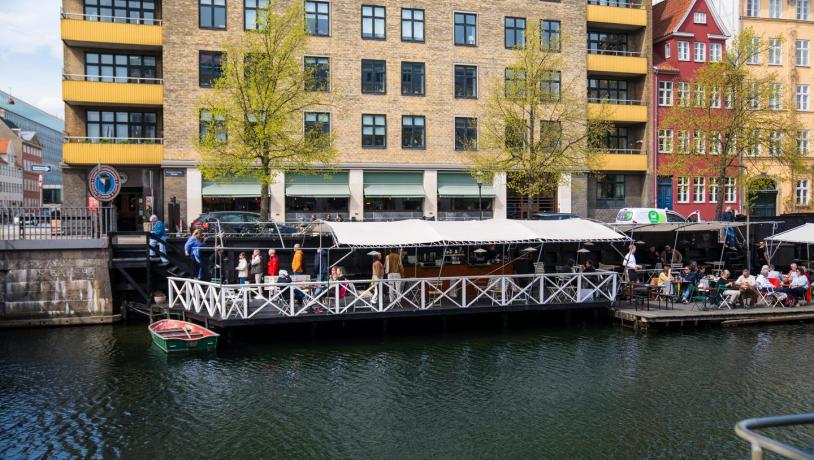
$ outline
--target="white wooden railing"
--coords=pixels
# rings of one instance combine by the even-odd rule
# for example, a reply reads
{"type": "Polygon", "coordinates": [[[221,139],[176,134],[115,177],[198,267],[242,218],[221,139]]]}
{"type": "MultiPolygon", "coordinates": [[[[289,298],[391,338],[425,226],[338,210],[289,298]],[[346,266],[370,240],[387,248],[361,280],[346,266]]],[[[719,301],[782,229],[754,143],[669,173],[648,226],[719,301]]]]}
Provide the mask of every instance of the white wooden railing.
{"type": "Polygon", "coordinates": [[[444,309],[464,309],[476,307],[506,307],[530,305],[576,304],[615,301],[619,283],[619,274],[614,272],[594,272],[590,273],[571,273],[422,278],[320,282],[312,281],[287,284],[219,284],[185,278],[168,278],[169,308],[182,308],[188,312],[203,315],[216,319],[242,319],[278,317],[301,317],[311,315],[341,315],[359,312],[420,311],[444,309]]]}

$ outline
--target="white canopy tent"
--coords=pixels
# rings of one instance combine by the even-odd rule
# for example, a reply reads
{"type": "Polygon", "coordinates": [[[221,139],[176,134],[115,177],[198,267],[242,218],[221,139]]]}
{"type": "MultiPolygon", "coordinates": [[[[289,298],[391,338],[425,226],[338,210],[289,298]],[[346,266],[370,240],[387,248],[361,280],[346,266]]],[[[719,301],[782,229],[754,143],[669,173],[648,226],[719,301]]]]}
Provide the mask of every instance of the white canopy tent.
{"type": "Polygon", "coordinates": [[[767,243],[769,256],[769,261],[773,258],[782,243],[795,244],[805,244],[807,251],[807,259],[810,260],[810,245],[814,244],[814,223],[807,223],[802,225],[771,236],[764,239],[767,243]]]}
{"type": "Polygon", "coordinates": [[[321,230],[327,229],[334,240],[335,246],[356,247],[388,247],[459,245],[473,245],[515,243],[578,242],[630,242],[630,238],[602,224],[582,219],[572,219],[556,221],[529,221],[498,219],[478,221],[438,221],[408,220],[389,222],[317,222],[312,225],[321,230]]]}

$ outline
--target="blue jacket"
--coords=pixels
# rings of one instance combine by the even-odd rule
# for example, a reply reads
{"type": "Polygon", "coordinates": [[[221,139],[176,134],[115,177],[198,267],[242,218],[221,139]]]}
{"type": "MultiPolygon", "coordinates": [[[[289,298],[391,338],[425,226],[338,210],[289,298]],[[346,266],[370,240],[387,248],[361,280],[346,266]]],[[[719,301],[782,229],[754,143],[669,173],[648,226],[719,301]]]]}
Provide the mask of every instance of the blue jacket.
{"type": "Polygon", "coordinates": [[[205,246],[205,243],[192,236],[186,242],[184,247],[185,253],[190,255],[190,256],[195,258],[196,260],[200,260],[200,252],[199,248],[205,246]]]}
{"type": "Polygon", "coordinates": [[[153,228],[152,233],[162,240],[166,240],[168,236],[168,232],[167,232],[164,224],[162,220],[157,220],[153,228]]]}

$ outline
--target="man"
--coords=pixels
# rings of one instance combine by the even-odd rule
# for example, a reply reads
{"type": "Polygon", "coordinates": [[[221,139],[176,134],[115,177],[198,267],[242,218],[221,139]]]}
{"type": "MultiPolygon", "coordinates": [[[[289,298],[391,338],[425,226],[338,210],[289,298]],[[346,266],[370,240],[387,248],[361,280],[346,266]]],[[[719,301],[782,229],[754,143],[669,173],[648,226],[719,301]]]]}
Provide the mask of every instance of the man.
{"type": "Polygon", "coordinates": [[[661,254],[661,260],[662,264],[667,266],[671,266],[671,264],[680,264],[683,260],[683,256],[678,250],[674,250],[670,245],[665,245],[664,250],[661,254]]]}
{"type": "Polygon", "coordinates": [[[155,215],[151,215],[149,220],[152,225],[152,232],[153,236],[149,240],[151,257],[156,257],[156,246],[158,249],[158,255],[160,255],[161,265],[168,265],[169,262],[166,256],[166,240],[168,236],[164,223],[155,215]]]}
{"type": "Polygon", "coordinates": [[[276,254],[276,251],[273,249],[269,249],[268,254],[269,258],[267,264],[267,276],[274,277],[279,276],[279,258],[276,254]]]}
{"type": "Polygon", "coordinates": [[[328,262],[327,251],[323,251],[320,247],[316,252],[314,260],[314,272],[316,275],[316,281],[326,281],[328,278],[328,269],[329,271],[328,262]]]}
{"type": "Polygon", "coordinates": [[[304,274],[303,259],[303,252],[301,249],[301,245],[298,243],[294,245],[294,254],[292,260],[292,275],[300,275],[304,274]]]}
{"type": "Polygon", "coordinates": [[[717,287],[718,293],[715,299],[710,299],[715,303],[719,302],[724,296],[730,305],[734,305],[738,298],[740,293],[738,289],[732,289],[734,285],[733,281],[730,278],[731,274],[730,271],[725,269],[721,273],[719,278],[715,282],[715,286],[717,287]]]}
{"type": "MultiPolygon", "coordinates": [[[[278,275],[277,284],[280,285],[281,292],[280,298],[285,300],[289,300],[289,295],[286,291],[289,287],[288,285],[292,284],[292,280],[287,271],[285,270],[280,270],[278,275]]],[[[299,304],[301,304],[305,296],[304,292],[299,289],[295,287],[290,287],[291,290],[292,288],[294,300],[299,304]]]]}
{"type": "Polygon", "coordinates": [[[628,282],[633,283],[638,282],[637,271],[641,269],[641,265],[637,265],[635,254],[636,250],[635,244],[629,244],[629,251],[623,259],[622,265],[628,276],[628,282]]]}
{"type": "MultiPolygon", "coordinates": [[[[399,280],[402,278],[404,271],[400,252],[393,248],[387,256],[385,262],[385,272],[388,279],[399,280]]],[[[390,283],[389,298],[391,303],[395,302],[401,291],[401,281],[394,281],[390,283]]]]}
{"type": "Polygon", "coordinates": [[[203,265],[199,249],[205,245],[203,238],[199,229],[196,229],[185,244],[184,248],[185,254],[190,260],[192,275],[195,279],[201,280],[203,277],[203,265]]]}
{"type": "Polygon", "coordinates": [[[766,265],[769,263],[767,253],[765,241],[760,241],[757,248],[755,250],[753,261],[753,265],[757,267],[758,266],[766,265]]]}
{"type": "Polygon", "coordinates": [[[697,272],[693,271],[690,266],[685,266],[683,270],[681,278],[682,288],[682,303],[687,304],[693,292],[694,287],[697,281],[698,281],[697,272]]]}
{"type": "Polygon", "coordinates": [[[647,263],[652,264],[654,268],[656,264],[660,263],[660,255],[655,245],[651,245],[648,249],[647,256],[645,259],[647,263]]]}
{"type": "Polygon", "coordinates": [[[767,265],[762,265],[760,274],[756,277],[756,289],[764,295],[770,294],[775,297],[778,301],[783,302],[787,298],[787,294],[781,291],[775,291],[774,285],[769,281],[770,273],[770,267],[767,265]]]}
{"type": "MultiPolygon", "coordinates": [[[[728,226],[726,229],[726,236],[725,245],[731,250],[737,250],[736,243],[735,232],[733,226],[728,226]]],[[[725,211],[721,215],[721,221],[726,222],[735,222],[735,214],[731,206],[727,206],[725,211]]]]}
{"type": "Polygon", "coordinates": [[[743,269],[742,274],[735,282],[735,287],[738,288],[740,297],[743,301],[745,307],[750,308],[754,304],[757,297],[757,292],[755,288],[756,282],[755,277],[750,274],[748,269],[743,269]]]}

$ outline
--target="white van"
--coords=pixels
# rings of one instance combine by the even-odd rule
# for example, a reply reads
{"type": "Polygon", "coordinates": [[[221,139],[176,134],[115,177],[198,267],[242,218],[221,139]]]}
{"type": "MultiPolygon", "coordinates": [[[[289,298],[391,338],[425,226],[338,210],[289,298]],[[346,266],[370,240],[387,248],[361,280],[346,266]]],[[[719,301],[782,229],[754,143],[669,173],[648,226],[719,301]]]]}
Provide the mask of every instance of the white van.
{"type": "Polygon", "coordinates": [[[622,208],[617,215],[615,223],[620,224],[643,224],[672,223],[676,222],[681,223],[690,221],[689,219],[676,212],[664,209],[652,208],[622,208]]]}

